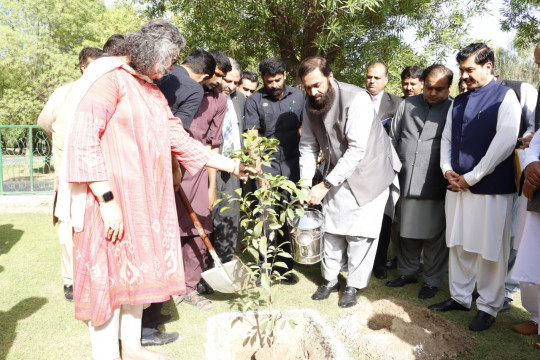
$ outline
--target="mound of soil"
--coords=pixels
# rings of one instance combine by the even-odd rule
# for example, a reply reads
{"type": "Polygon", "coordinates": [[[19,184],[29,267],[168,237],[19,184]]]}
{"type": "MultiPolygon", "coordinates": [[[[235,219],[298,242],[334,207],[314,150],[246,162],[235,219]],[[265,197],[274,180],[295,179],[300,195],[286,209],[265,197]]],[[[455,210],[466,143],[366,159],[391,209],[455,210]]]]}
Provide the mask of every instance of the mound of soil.
{"type": "Polygon", "coordinates": [[[259,327],[253,315],[247,316],[238,313],[230,314],[221,314],[208,319],[208,334],[206,348],[206,359],[218,359],[283,360],[318,360],[322,359],[329,360],[333,359],[340,360],[348,358],[344,346],[337,341],[330,326],[315,312],[311,310],[295,310],[287,313],[288,319],[294,319],[297,325],[293,328],[287,325],[282,328],[278,325],[277,334],[274,342],[270,348],[265,342],[261,347],[261,341],[258,332],[259,327]]]}
{"type": "Polygon", "coordinates": [[[466,352],[476,344],[476,340],[465,331],[429,309],[411,305],[404,302],[387,300],[381,300],[371,303],[363,303],[353,308],[337,320],[335,327],[335,331],[339,340],[345,343],[349,348],[354,349],[369,358],[385,360],[432,360],[446,358],[455,358],[457,354],[466,352]]]}

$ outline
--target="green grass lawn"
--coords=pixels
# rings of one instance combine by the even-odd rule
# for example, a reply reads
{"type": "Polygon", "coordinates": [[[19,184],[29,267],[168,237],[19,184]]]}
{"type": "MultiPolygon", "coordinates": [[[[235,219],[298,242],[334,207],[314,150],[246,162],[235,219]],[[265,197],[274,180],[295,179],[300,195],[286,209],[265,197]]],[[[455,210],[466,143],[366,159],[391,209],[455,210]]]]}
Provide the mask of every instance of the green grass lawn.
{"type": "MultiPolygon", "coordinates": [[[[50,216],[45,214],[1,214],[0,227],[0,360],[41,359],[91,359],[91,354],[88,330],[83,322],[75,320],[73,316],[73,304],[64,301],[60,271],[59,254],[60,250],[50,216]]],[[[540,340],[538,336],[521,336],[510,330],[511,325],[528,319],[528,313],[521,307],[518,295],[510,312],[500,314],[492,328],[482,333],[468,332],[478,340],[478,344],[471,353],[459,357],[459,359],[497,360],[540,359],[540,350],[534,349],[534,343],[540,340]]],[[[178,331],[181,337],[177,342],[155,349],[167,353],[175,358],[188,360],[205,358],[206,324],[207,317],[231,310],[231,302],[237,294],[216,294],[209,296],[215,305],[210,311],[199,310],[183,303],[176,307],[169,301],[164,308],[164,312],[172,314],[174,321],[164,326],[164,331],[178,331]]],[[[276,300],[277,307],[282,309],[311,308],[319,312],[331,325],[346,311],[337,306],[338,296],[334,293],[328,301],[313,302],[310,298],[320,280],[319,265],[309,267],[298,265],[295,270],[301,281],[295,285],[282,285],[276,300]]],[[[447,286],[433,299],[422,301],[416,297],[420,285],[411,285],[398,289],[392,289],[384,286],[384,281],[373,278],[367,288],[362,290],[361,302],[390,298],[405,300],[417,306],[425,306],[449,298],[447,286]]],[[[475,312],[475,307],[470,313],[456,312],[442,314],[448,319],[466,330],[475,312]]],[[[358,359],[367,359],[365,355],[351,351],[351,355],[358,359]]],[[[389,278],[397,276],[396,271],[390,271],[389,278]]]]}

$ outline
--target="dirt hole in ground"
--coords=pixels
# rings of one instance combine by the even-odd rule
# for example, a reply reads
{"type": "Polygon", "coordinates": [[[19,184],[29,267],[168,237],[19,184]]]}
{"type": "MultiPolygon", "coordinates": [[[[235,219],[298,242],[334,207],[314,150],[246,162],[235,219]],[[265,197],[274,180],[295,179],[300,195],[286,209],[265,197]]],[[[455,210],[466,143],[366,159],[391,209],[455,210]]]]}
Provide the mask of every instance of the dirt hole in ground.
{"type": "Polygon", "coordinates": [[[351,349],[370,358],[385,360],[432,360],[446,358],[454,358],[460,353],[466,352],[476,344],[476,340],[461,328],[428,309],[412,305],[404,302],[387,300],[381,300],[371,303],[361,303],[353,308],[339,318],[335,326],[336,336],[351,349]]]}

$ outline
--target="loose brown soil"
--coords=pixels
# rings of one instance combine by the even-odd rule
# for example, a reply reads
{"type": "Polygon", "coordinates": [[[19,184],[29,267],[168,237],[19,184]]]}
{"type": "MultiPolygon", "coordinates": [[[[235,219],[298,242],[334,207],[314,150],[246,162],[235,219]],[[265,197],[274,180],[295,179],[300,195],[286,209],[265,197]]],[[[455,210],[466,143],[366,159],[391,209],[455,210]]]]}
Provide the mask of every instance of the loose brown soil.
{"type": "Polygon", "coordinates": [[[400,301],[381,300],[371,303],[363,303],[356,306],[337,320],[335,327],[337,337],[350,348],[356,350],[368,358],[386,360],[431,360],[447,358],[455,358],[457,354],[465,352],[476,344],[476,340],[465,331],[429,309],[415,306],[400,301]]]}
{"type": "Polygon", "coordinates": [[[294,329],[287,325],[282,329],[278,328],[275,341],[271,347],[261,345],[260,338],[257,333],[258,326],[252,316],[240,318],[235,315],[231,317],[218,315],[208,322],[209,329],[206,358],[213,359],[270,360],[318,360],[322,359],[329,360],[334,359],[338,360],[347,359],[344,347],[336,341],[335,337],[329,333],[332,329],[326,324],[320,322],[323,320],[308,310],[307,314],[289,316],[294,319],[297,324],[294,329]]]}
{"type": "Polygon", "coordinates": [[[332,329],[312,310],[307,310],[306,314],[289,315],[298,323],[294,330],[288,326],[277,330],[276,339],[272,347],[262,346],[257,331],[258,327],[253,317],[241,317],[237,314],[220,314],[209,319],[206,359],[257,360],[344,360],[350,358],[342,344],[353,353],[360,354],[360,358],[387,360],[426,360],[451,359],[467,351],[476,344],[476,340],[465,331],[439,315],[425,308],[411,305],[405,302],[386,300],[380,300],[372,303],[362,302],[350,309],[339,318],[332,329]]]}

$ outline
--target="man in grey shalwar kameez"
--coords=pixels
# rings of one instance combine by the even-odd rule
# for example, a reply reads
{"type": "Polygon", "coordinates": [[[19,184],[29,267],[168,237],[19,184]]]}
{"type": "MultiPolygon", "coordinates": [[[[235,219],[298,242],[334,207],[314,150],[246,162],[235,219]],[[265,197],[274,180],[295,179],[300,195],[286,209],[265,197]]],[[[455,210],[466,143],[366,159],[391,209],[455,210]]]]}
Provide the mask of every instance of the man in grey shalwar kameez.
{"type": "Polygon", "coordinates": [[[400,239],[397,244],[398,268],[399,277],[386,283],[390,287],[400,287],[406,284],[417,282],[417,275],[420,264],[420,255],[424,251],[424,283],[418,296],[422,299],[432,298],[443,283],[448,259],[448,251],[445,241],[445,223],[444,200],[446,192],[446,181],[440,170],[440,144],[448,110],[453,101],[449,99],[449,93],[453,78],[453,72],[441,64],[435,64],[424,70],[421,79],[424,84],[424,94],[409,97],[401,103],[392,122],[390,135],[392,143],[403,165],[399,176],[401,192],[400,209],[401,216],[400,229],[400,239]]]}
{"type": "Polygon", "coordinates": [[[300,162],[301,176],[310,187],[320,149],[330,163],[329,170],[324,175],[324,181],[312,187],[308,195],[308,203],[315,204],[323,203],[325,217],[322,262],[322,274],[325,281],[313,295],[311,299],[320,300],[328,298],[331,292],[339,291],[338,275],[348,257],[348,270],[347,285],[339,303],[340,308],[356,305],[358,290],[367,286],[373,265],[383,215],[388,196],[389,187],[394,178],[392,151],[390,141],[380,122],[376,120],[372,102],[366,91],[356,86],[339,82],[333,79],[333,74],[327,61],[320,57],[312,57],[303,61],[298,70],[307,94],[307,100],[303,117],[303,126],[300,144],[300,162]]]}

